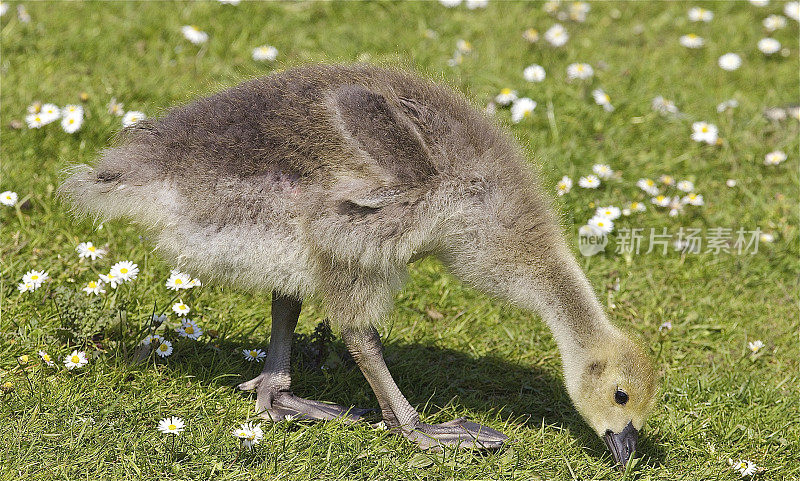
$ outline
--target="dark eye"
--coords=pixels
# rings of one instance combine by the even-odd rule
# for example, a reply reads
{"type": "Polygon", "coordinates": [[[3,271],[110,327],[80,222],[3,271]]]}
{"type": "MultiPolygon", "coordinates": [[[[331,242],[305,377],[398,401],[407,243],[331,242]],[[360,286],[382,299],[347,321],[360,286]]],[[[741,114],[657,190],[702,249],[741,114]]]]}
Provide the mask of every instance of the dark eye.
{"type": "Polygon", "coordinates": [[[627,403],[628,401],[628,395],[627,393],[623,391],[618,389],[615,393],[615,402],[618,404],[623,405],[627,403]]]}

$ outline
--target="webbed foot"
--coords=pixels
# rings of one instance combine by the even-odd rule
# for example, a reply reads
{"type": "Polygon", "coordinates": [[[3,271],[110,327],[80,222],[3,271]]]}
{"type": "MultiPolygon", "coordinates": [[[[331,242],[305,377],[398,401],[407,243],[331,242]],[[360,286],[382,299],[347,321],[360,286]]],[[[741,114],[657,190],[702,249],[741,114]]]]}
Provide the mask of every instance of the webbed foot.
{"type": "Polygon", "coordinates": [[[435,424],[418,423],[411,430],[404,427],[398,429],[399,433],[423,449],[436,448],[440,449],[445,446],[469,449],[497,449],[501,447],[508,437],[497,430],[469,421],[464,418],[459,418],[445,423],[435,424]]]}

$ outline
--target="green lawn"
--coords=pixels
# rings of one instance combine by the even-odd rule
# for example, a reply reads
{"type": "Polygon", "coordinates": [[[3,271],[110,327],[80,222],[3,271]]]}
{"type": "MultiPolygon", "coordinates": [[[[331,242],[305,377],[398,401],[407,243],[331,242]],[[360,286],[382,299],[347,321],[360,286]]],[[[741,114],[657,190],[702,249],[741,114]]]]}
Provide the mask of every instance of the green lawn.
{"type": "MultiPolygon", "coordinates": [[[[416,263],[383,331],[387,361],[404,393],[428,421],[439,422],[463,415],[505,432],[513,441],[497,453],[420,453],[402,439],[364,425],[350,427],[335,423],[264,425],[265,437],[253,451],[242,451],[231,432],[254,414],[254,396],[234,389],[261,369],[243,358],[242,348],[267,346],[270,295],[244,293],[213,285],[182,293],[205,334],[197,341],[177,339],[172,356],[131,363],[141,330],[155,307],[169,312],[168,332],[180,323],[170,309],[174,294],[163,286],[171,269],[154,254],[146,233],[120,220],[98,226],[74,220],[54,193],[62,169],[74,162],[91,162],[122,124],[106,110],[111,97],[149,116],[253,77],[312,61],[396,64],[449,83],[482,108],[505,86],[539,102],[531,117],[512,125],[507,108],[495,114],[522,143],[531,162],[539,163],[549,192],[565,174],[576,183],[559,201],[567,236],[577,245],[577,231],[598,207],[644,200],[648,211],[619,219],[604,254],[579,259],[614,322],[644,337],[663,375],[662,398],[643,432],[640,463],[627,474],[628,479],[739,479],[726,460],[746,459],[763,468],[758,479],[800,479],[798,312],[798,120],[767,121],[763,109],[798,102],[798,22],[791,19],[772,35],[788,51],[767,57],[756,48],[766,15],[783,13],[784,1],[758,7],[746,2],[593,2],[585,22],[562,21],[571,39],[562,47],[524,41],[521,33],[532,26],[541,35],[557,21],[541,4],[491,1],[486,9],[446,8],[437,2],[301,2],[221,4],[216,2],[26,2],[30,23],[19,21],[15,2],[1,18],[0,189],[19,193],[16,207],[0,206],[0,385],[0,477],[4,479],[619,479],[603,444],[575,412],[564,389],[554,340],[539,318],[467,289],[430,258],[416,263]],[[753,254],[668,252],[631,255],[614,253],[624,227],[677,231],[681,228],[762,230],[775,238],[753,254]],[[634,184],[640,178],[658,179],[663,174],[692,181],[706,202],[672,218],[634,184]],[[56,121],[37,130],[25,127],[26,108],[35,101],[78,105],[84,92],[85,122],[78,132],[68,135],[56,121]],[[96,298],[79,290],[122,259],[138,263],[139,278],[96,298]],[[576,185],[598,163],[609,164],[619,175],[591,191],[576,185]],[[719,127],[720,146],[697,143],[689,138],[695,121],[707,121],[719,127]],[[31,269],[48,271],[50,280],[34,292],[18,293],[17,283],[31,269]],[[176,444],[155,429],[159,419],[175,415],[187,423],[176,444]],[[587,62],[596,70],[592,80],[567,82],[566,67],[573,62],[587,62]],[[109,249],[102,260],[79,260],[74,248],[84,240],[109,249]],[[61,360],[75,348],[90,355],[88,366],[67,372],[61,360]],[[191,24],[208,33],[209,40],[199,47],[182,38],[181,26],[191,24]],[[681,115],[659,115],[650,106],[658,94],[675,102],[681,115]],[[276,62],[254,62],[250,52],[264,43],[278,48],[276,62]],[[544,66],[548,77],[541,83],[526,83],[521,70],[534,63],[544,66]],[[743,65],[736,71],[721,70],[716,60],[727,51],[741,55],[743,65]],[[690,22],[686,12],[697,4],[715,12],[712,22],[690,22]],[[609,113],[592,101],[593,88],[604,88],[616,109],[609,113]],[[458,66],[447,65],[460,38],[473,45],[458,66]],[[680,46],[679,36],[694,32],[706,40],[696,51],[680,46]],[[775,149],[789,154],[778,166],[764,166],[764,156],[775,149]],[[51,354],[57,367],[46,367],[37,354],[40,349],[51,354]],[[739,106],[719,114],[717,104],[735,98],[739,106]],[[765,346],[753,356],[747,342],[762,340],[765,346]],[[658,330],[668,320],[673,330],[658,330]]],[[[377,408],[372,392],[339,340],[320,342],[310,336],[325,314],[318,304],[308,301],[301,316],[293,387],[299,396],[377,408]]]]}

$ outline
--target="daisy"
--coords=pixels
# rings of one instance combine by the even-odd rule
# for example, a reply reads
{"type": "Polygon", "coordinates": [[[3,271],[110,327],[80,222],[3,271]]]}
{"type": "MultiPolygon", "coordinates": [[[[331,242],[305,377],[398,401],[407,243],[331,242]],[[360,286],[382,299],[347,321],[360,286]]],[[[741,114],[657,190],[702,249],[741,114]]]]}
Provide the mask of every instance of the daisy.
{"type": "Polygon", "coordinates": [[[726,182],[727,187],[732,188],[736,186],[737,185],[737,181],[734,179],[727,179],[726,182]]]}
{"type": "Polygon", "coordinates": [[[141,112],[137,111],[130,111],[125,113],[123,117],[122,122],[123,127],[128,127],[132,126],[142,120],[146,118],[145,114],[141,112]]]}
{"type": "Polygon", "coordinates": [[[714,124],[710,124],[706,122],[694,122],[692,125],[693,132],[691,136],[692,140],[699,142],[704,142],[711,145],[716,144],[718,137],[718,129],[714,124]]]}
{"type": "Polygon", "coordinates": [[[565,195],[565,194],[569,193],[572,187],[573,183],[572,179],[565,175],[557,184],[557,192],[559,196],[565,195]]]}
{"type": "Polygon", "coordinates": [[[186,25],[181,28],[181,31],[184,37],[192,43],[196,45],[202,44],[206,42],[209,37],[207,33],[202,31],[197,27],[193,25],[186,25]]]}
{"type": "Polygon", "coordinates": [[[660,207],[665,207],[669,206],[671,200],[669,196],[659,195],[656,196],[652,198],[651,197],[651,202],[656,205],[660,207]]]}
{"type": "Polygon", "coordinates": [[[774,242],[774,235],[770,233],[761,233],[760,238],[759,236],[760,241],[766,243],[770,243],[774,242]]]}
{"type": "Polygon", "coordinates": [[[20,293],[31,292],[35,290],[36,290],[37,286],[34,284],[30,282],[24,282],[24,281],[19,283],[17,287],[20,293]]]}
{"type": "Polygon", "coordinates": [[[546,75],[545,69],[541,66],[536,64],[532,64],[524,69],[523,76],[527,82],[541,82],[545,79],[546,75]]]}
{"type": "Polygon", "coordinates": [[[16,192],[10,191],[5,191],[0,194],[0,203],[7,206],[15,206],[18,199],[18,196],[16,192]]]}
{"type": "Polygon", "coordinates": [[[173,304],[172,309],[178,316],[185,316],[189,313],[191,309],[182,301],[180,301],[173,304]]]}
{"type": "Polygon", "coordinates": [[[258,444],[263,437],[263,431],[260,426],[260,424],[244,423],[239,429],[235,429],[232,434],[236,437],[242,440],[243,446],[251,449],[254,445],[258,444]]]}
{"type": "Polygon", "coordinates": [[[703,195],[694,193],[690,193],[681,199],[682,204],[687,204],[695,206],[700,206],[704,205],[703,195]]]}
{"type": "Polygon", "coordinates": [[[177,435],[184,431],[185,425],[182,419],[175,417],[168,417],[170,418],[165,418],[159,421],[157,429],[164,434],[168,434],[177,435]]]}
{"type": "Polygon", "coordinates": [[[82,242],[75,248],[80,258],[90,258],[95,261],[98,258],[102,258],[106,253],[105,249],[95,247],[92,242],[82,242]]]}
{"type": "Polygon", "coordinates": [[[569,36],[565,28],[560,24],[555,24],[545,32],[544,36],[545,40],[553,46],[558,47],[562,46],[569,40],[569,36]]]}
{"type": "Polygon", "coordinates": [[[770,0],[749,0],[752,5],[759,7],[763,7],[768,5],[770,0]]]}
{"type": "Polygon", "coordinates": [[[721,113],[729,109],[732,109],[738,107],[739,103],[736,99],[730,99],[725,101],[724,101],[717,105],[716,109],[718,113],[721,113]]]}
{"type": "Polygon", "coordinates": [[[719,57],[718,61],[718,65],[724,70],[729,71],[733,71],[738,69],[741,65],[742,61],[740,56],[734,53],[727,53],[719,57]]]}
{"type": "Polygon", "coordinates": [[[41,286],[43,282],[49,278],[48,272],[32,270],[29,271],[23,276],[22,281],[24,283],[31,283],[37,288],[41,286]]]}
{"type": "Polygon", "coordinates": [[[734,463],[730,458],[727,462],[731,465],[732,469],[739,471],[740,474],[743,478],[754,475],[758,469],[755,464],[748,460],[740,460],[734,463]]]}
{"type": "Polygon", "coordinates": [[[585,2],[573,2],[569,8],[569,16],[571,20],[582,23],[586,21],[587,15],[590,10],[590,5],[585,2]]]}
{"type": "Polygon", "coordinates": [[[659,330],[661,332],[668,332],[672,330],[672,324],[670,321],[666,321],[660,325],[659,330]]]}
{"type": "Polygon", "coordinates": [[[255,48],[252,52],[252,56],[253,60],[260,61],[273,61],[277,58],[278,50],[274,46],[264,45],[255,48]]]}
{"type": "Polygon", "coordinates": [[[695,22],[701,21],[706,22],[710,22],[714,16],[713,12],[699,7],[694,7],[689,10],[688,15],[690,21],[695,22]]]}
{"type": "Polygon", "coordinates": [[[783,13],[788,17],[796,21],[800,22],[800,2],[796,1],[792,1],[785,4],[783,13]]]}
{"type": "Polygon", "coordinates": [[[780,51],[781,45],[779,41],[773,38],[764,38],[758,41],[757,47],[760,51],[766,55],[770,55],[780,51]]]}
{"type": "Polygon", "coordinates": [[[152,343],[159,343],[163,341],[163,337],[157,334],[148,334],[141,342],[142,345],[148,346],[152,343]]]}
{"type": "Polygon", "coordinates": [[[780,165],[779,164],[786,160],[787,156],[783,151],[778,150],[765,154],[764,164],[770,166],[780,165]]]}
{"type": "Polygon", "coordinates": [[[170,276],[164,285],[170,290],[177,291],[181,289],[188,289],[194,287],[191,277],[186,274],[182,273],[178,271],[172,271],[170,276]]]}
{"type": "Polygon", "coordinates": [[[139,272],[138,265],[130,261],[122,261],[113,265],[110,272],[117,278],[124,282],[125,281],[130,281],[136,278],[139,272]]]}
{"type": "Polygon", "coordinates": [[[511,107],[511,116],[512,122],[517,123],[529,116],[533,112],[537,105],[537,103],[531,99],[526,97],[524,97],[514,101],[511,107]]]}
{"type": "Polygon", "coordinates": [[[259,362],[265,358],[266,354],[260,349],[245,349],[242,351],[244,356],[247,361],[251,361],[259,362]]]}
{"type": "Polygon", "coordinates": [[[156,349],[156,354],[162,358],[167,357],[171,355],[173,351],[172,343],[170,341],[161,339],[159,345],[156,349]]]}
{"type": "Polygon", "coordinates": [[[486,8],[488,4],[488,0],[466,0],[465,5],[468,9],[472,10],[480,8],[486,8]]]}
{"type": "Polygon", "coordinates": [[[124,115],[124,104],[116,102],[116,98],[112,98],[109,102],[107,106],[108,111],[110,115],[120,116],[124,115]]]}
{"type": "Polygon", "coordinates": [[[578,231],[581,237],[604,237],[605,233],[598,229],[597,227],[587,224],[580,227],[578,231]]]}
{"type": "Polygon", "coordinates": [[[52,367],[55,365],[51,357],[47,352],[39,350],[38,353],[43,362],[48,366],[52,367]]]}
{"type": "Polygon", "coordinates": [[[588,64],[584,63],[572,63],[567,68],[567,74],[569,79],[587,79],[592,77],[594,72],[592,67],[588,64]]]}
{"type": "Polygon", "coordinates": [[[679,40],[680,45],[685,47],[694,49],[703,47],[705,43],[704,39],[695,34],[692,33],[681,36],[679,40]]]}
{"type": "Polygon", "coordinates": [[[33,113],[26,115],[25,120],[28,128],[40,128],[47,123],[44,119],[41,114],[37,113],[33,113]]]}
{"type": "Polygon", "coordinates": [[[461,4],[462,0],[439,0],[442,5],[448,8],[452,8],[457,6],[461,4]]]}
{"type": "Polygon", "coordinates": [[[79,130],[82,125],[83,121],[83,113],[81,109],[80,113],[66,115],[62,118],[61,125],[63,130],[67,133],[73,133],[79,130]]]}
{"type": "Polygon", "coordinates": [[[124,281],[118,277],[114,272],[109,272],[109,274],[99,274],[99,277],[102,282],[108,284],[113,290],[124,281]]]}
{"type": "Polygon", "coordinates": [[[598,177],[591,174],[580,178],[578,184],[580,187],[587,188],[595,189],[599,187],[601,183],[598,177]]]}
{"type": "Polygon", "coordinates": [[[203,331],[195,322],[188,319],[184,319],[181,326],[175,330],[180,336],[195,340],[199,338],[203,333],[203,331]]]}
{"type": "Polygon", "coordinates": [[[596,210],[595,216],[603,217],[609,220],[614,220],[620,217],[622,211],[618,207],[612,206],[608,206],[606,207],[601,207],[596,210]]]}
{"type": "Polygon", "coordinates": [[[608,179],[613,176],[614,172],[608,165],[604,164],[595,164],[592,168],[593,172],[601,179],[608,179]]]}
{"type": "Polygon", "coordinates": [[[43,120],[44,124],[50,123],[58,119],[61,115],[61,111],[57,105],[47,103],[41,106],[41,110],[39,113],[43,120]]]}
{"type": "Polygon", "coordinates": [[[643,212],[646,210],[646,206],[640,202],[636,201],[629,203],[627,207],[622,210],[622,214],[626,216],[630,215],[634,212],[643,212]]]}
{"type": "Polygon", "coordinates": [[[642,190],[648,194],[652,195],[656,195],[659,193],[659,189],[654,181],[648,178],[642,178],[637,181],[636,185],[642,190]]]}
{"type": "Polygon", "coordinates": [[[190,287],[198,287],[202,286],[202,284],[200,280],[196,278],[195,278],[190,281],[190,287]]]}
{"type": "Polygon", "coordinates": [[[684,203],[682,201],[678,196],[675,196],[670,199],[668,206],[670,210],[669,212],[669,216],[673,217],[683,212],[684,203]]]}
{"type": "Polygon", "coordinates": [[[659,182],[667,186],[672,186],[675,182],[675,180],[673,176],[666,174],[664,174],[659,177],[659,182]]]}
{"type": "Polygon", "coordinates": [[[459,39],[456,43],[456,47],[457,51],[463,54],[467,54],[471,53],[473,49],[472,45],[469,41],[461,39],[459,39]]]}
{"type": "Polygon", "coordinates": [[[593,216],[586,224],[595,228],[604,234],[607,234],[613,231],[614,225],[613,221],[607,218],[600,216],[593,216]]]}
{"type": "Polygon", "coordinates": [[[559,8],[560,4],[560,0],[554,0],[552,1],[548,1],[543,4],[543,9],[546,13],[551,14],[553,14],[557,12],[559,8]]]}
{"type": "Polygon", "coordinates": [[[693,183],[693,182],[686,180],[681,180],[676,184],[677,189],[687,193],[693,191],[695,187],[693,183]]]}
{"type": "Polygon", "coordinates": [[[774,15],[770,15],[764,19],[762,24],[767,32],[773,32],[786,26],[786,18],[780,15],[776,15],[772,14],[774,15]]]}
{"type": "Polygon", "coordinates": [[[658,96],[653,99],[651,106],[653,110],[658,112],[662,114],[676,114],[680,112],[672,101],[668,100],[661,96],[658,96]]]}
{"type": "Polygon", "coordinates": [[[503,88],[500,92],[495,98],[495,102],[499,105],[506,106],[510,104],[517,99],[517,92],[509,88],[503,88]]]}
{"type": "Polygon", "coordinates": [[[103,282],[99,280],[97,281],[90,281],[82,290],[88,295],[98,295],[107,292],[102,288],[103,282]]]}
{"type": "Polygon", "coordinates": [[[748,348],[754,353],[756,353],[764,347],[764,343],[760,340],[755,340],[757,341],[749,342],[748,344],[748,348]]]}
{"type": "Polygon", "coordinates": [[[71,354],[64,359],[64,363],[67,369],[70,370],[77,368],[80,368],[88,364],[88,360],[85,351],[80,351],[74,350],[71,354]]]}
{"type": "Polygon", "coordinates": [[[2,16],[7,12],[9,8],[9,4],[4,2],[0,2],[0,16],[2,16]]]}
{"type": "Polygon", "coordinates": [[[531,43],[536,43],[539,39],[539,31],[533,28],[527,28],[523,33],[523,38],[527,41],[531,43]]]}
{"type": "Polygon", "coordinates": [[[601,89],[596,89],[592,91],[592,95],[596,103],[597,104],[602,106],[606,111],[610,112],[614,111],[614,108],[610,101],[610,96],[605,92],[601,89]]]}

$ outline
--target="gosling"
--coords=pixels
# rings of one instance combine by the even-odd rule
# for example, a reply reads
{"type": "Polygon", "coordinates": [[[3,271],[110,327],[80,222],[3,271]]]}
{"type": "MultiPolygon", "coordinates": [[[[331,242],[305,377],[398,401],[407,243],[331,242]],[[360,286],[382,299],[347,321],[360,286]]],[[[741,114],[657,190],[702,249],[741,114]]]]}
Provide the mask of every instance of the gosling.
{"type": "Polygon", "coordinates": [[[263,373],[238,387],[257,391],[257,411],[275,422],[290,416],[314,420],[360,420],[366,411],[300,398],[291,391],[290,347],[303,300],[313,296],[323,302],[332,321],[376,395],[386,427],[424,449],[434,447],[499,448],[508,437],[494,429],[461,419],[441,424],[427,424],[399,390],[384,361],[377,326],[393,306],[393,296],[403,284],[409,263],[429,255],[437,257],[453,274],[475,288],[541,314],[554,336],[562,357],[566,388],[577,410],[609,447],[616,462],[624,465],[635,449],[638,433],[654,403],[657,388],[654,368],[644,349],[609,322],[588,281],[571,254],[549,200],[519,146],[493,122],[453,91],[408,73],[362,65],[310,65],[255,79],[124,129],[114,147],[105,150],[95,166],[77,165],[59,188],[77,213],[103,219],[126,217],[152,230],[159,251],[171,262],[206,280],[273,294],[271,336],[263,373]]]}

